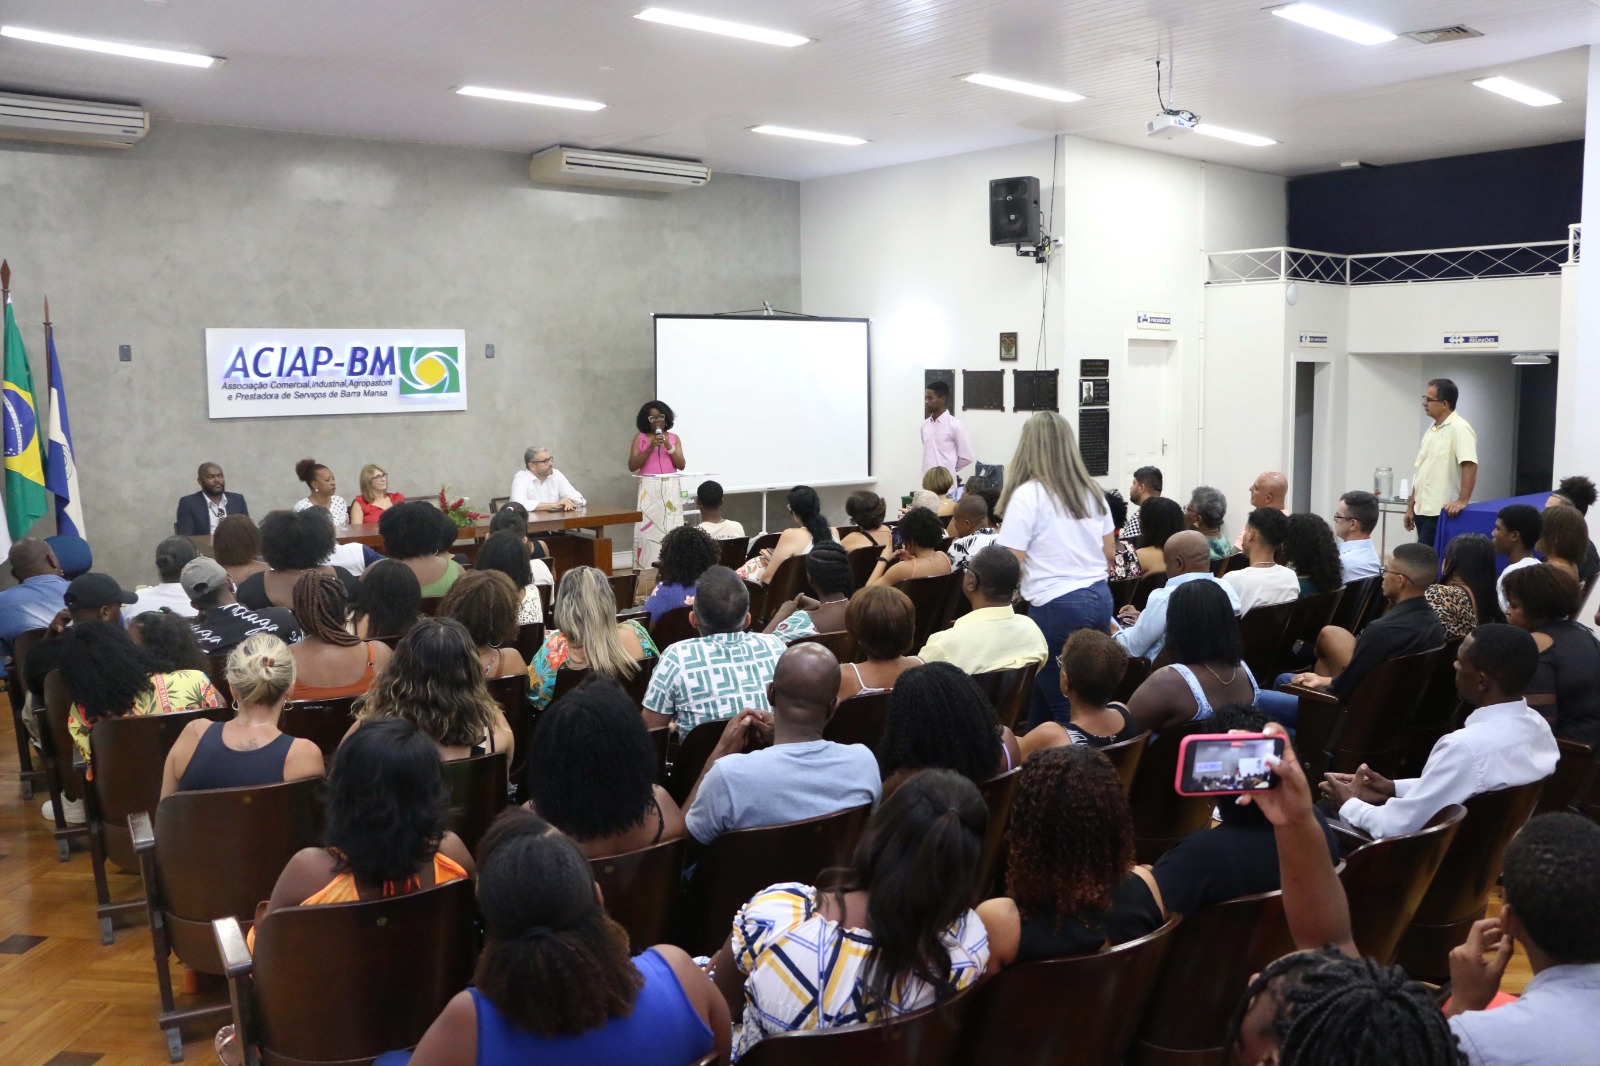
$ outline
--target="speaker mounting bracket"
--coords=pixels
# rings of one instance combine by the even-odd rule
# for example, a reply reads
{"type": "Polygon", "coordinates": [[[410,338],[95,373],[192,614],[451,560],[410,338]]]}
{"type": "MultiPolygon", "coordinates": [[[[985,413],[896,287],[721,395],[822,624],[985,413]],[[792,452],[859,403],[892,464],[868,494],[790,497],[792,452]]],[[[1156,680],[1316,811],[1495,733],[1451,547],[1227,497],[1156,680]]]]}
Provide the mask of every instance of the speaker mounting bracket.
{"type": "Polygon", "coordinates": [[[1035,246],[1014,245],[1016,257],[1033,258],[1037,263],[1045,264],[1054,250],[1054,243],[1052,238],[1046,234],[1035,246]]]}

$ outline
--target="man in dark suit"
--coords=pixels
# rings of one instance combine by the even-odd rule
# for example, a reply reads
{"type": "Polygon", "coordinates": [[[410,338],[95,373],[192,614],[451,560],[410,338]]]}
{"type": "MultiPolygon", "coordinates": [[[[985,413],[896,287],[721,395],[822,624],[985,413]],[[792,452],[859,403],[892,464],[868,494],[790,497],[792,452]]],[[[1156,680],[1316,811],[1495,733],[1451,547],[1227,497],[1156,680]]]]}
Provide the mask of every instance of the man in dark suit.
{"type": "Polygon", "coordinates": [[[241,494],[225,492],[225,475],[218,463],[206,462],[199,467],[197,478],[201,491],[179,498],[174,529],[178,535],[210,535],[222,518],[232,515],[248,515],[246,500],[241,494]]]}

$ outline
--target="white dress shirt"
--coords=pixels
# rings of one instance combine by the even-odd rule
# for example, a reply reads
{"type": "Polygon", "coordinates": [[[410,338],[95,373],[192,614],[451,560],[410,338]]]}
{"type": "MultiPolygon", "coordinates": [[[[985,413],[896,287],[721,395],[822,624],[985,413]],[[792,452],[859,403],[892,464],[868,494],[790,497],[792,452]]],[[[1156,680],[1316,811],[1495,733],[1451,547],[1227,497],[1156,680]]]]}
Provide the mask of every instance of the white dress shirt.
{"type": "Polygon", "coordinates": [[[194,618],[198,612],[191,604],[188,596],[179,582],[171,582],[137,589],[137,599],[135,603],[123,607],[122,620],[125,627],[140,614],[165,609],[187,618],[194,618]]]}
{"type": "Polygon", "coordinates": [[[531,514],[539,504],[547,505],[555,504],[564,498],[570,498],[580,507],[586,506],[586,500],[558,469],[553,469],[542,482],[529,470],[524,469],[515,473],[511,484],[510,501],[523,505],[531,514]]]}
{"type": "Polygon", "coordinates": [[[1133,657],[1143,657],[1152,661],[1160,655],[1165,643],[1168,602],[1174,590],[1187,582],[1203,579],[1214,582],[1225,592],[1236,615],[1241,613],[1240,601],[1233,588],[1206,572],[1192,572],[1170,577],[1165,585],[1151,592],[1145,608],[1131,627],[1118,629],[1112,636],[1133,657]]]}
{"type": "Polygon", "coordinates": [[[1343,580],[1347,583],[1364,578],[1378,576],[1383,568],[1377,554],[1376,547],[1370,538],[1340,542],[1338,548],[1340,556],[1343,580]]]}
{"type": "Polygon", "coordinates": [[[1462,727],[1437,740],[1418,778],[1394,780],[1395,796],[1379,806],[1355,798],[1347,799],[1338,812],[1344,819],[1377,839],[1421,830],[1438,811],[1451,804],[1462,803],[1474,795],[1543,780],[1554,772],[1560,751],[1548,722],[1523,700],[1480,707],[1467,716],[1462,727]]]}

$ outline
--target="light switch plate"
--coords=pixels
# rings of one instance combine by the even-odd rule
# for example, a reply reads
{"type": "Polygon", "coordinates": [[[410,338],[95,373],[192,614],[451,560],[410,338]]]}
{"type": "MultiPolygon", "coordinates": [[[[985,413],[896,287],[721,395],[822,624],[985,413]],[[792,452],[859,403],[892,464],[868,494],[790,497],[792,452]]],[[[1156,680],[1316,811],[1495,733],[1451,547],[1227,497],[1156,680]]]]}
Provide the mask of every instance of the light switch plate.
{"type": "Polygon", "coordinates": [[[132,359],[132,348],[130,344],[123,344],[118,347],[119,360],[123,362],[130,362],[132,359]]]}

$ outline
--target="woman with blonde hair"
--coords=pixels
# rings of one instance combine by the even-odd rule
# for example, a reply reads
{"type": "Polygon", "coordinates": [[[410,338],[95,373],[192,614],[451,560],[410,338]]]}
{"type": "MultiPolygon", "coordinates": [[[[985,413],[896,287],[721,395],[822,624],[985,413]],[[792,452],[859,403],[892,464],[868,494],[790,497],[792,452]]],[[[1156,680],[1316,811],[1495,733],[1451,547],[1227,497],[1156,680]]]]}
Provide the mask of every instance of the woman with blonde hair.
{"type": "MultiPolygon", "coordinates": [[[[1037,412],[1025,424],[1007,472],[1007,482],[998,505],[1005,522],[995,542],[1015,552],[1022,566],[1021,595],[1030,605],[1029,615],[1043,632],[1049,647],[1061,647],[1075,630],[1090,628],[1105,631],[1110,623],[1113,603],[1106,577],[1115,559],[1114,527],[1102,490],[1088,473],[1068,422],[1056,412],[1037,412]]],[[[1029,720],[1030,727],[1051,719],[1064,725],[1071,720],[1071,706],[1060,690],[1058,665],[1052,657],[1037,673],[1029,720]]]]}
{"type": "Polygon", "coordinates": [[[351,733],[364,722],[384,718],[400,718],[412,723],[435,742],[442,760],[451,761],[501,750],[514,757],[514,736],[498,704],[488,692],[484,671],[471,635],[459,621],[439,617],[422,619],[395,648],[392,659],[367,694],[355,703],[358,719],[351,733]]]}
{"type": "Polygon", "coordinates": [[[199,720],[189,723],[170,750],[164,768],[161,798],[182,791],[259,786],[324,776],[324,764],[319,748],[310,740],[288,736],[279,729],[280,716],[295,681],[295,665],[287,645],[271,634],[256,634],[231,650],[227,662],[227,679],[234,698],[235,717],[225,722],[199,720]]]}
{"type": "Polygon", "coordinates": [[[948,496],[955,485],[955,477],[948,468],[941,466],[934,466],[925,471],[920,488],[935,495],[939,501],[936,512],[941,518],[953,514],[956,502],[948,496]]]}
{"type": "Polygon", "coordinates": [[[388,476],[385,470],[377,464],[368,463],[362,468],[359,478],[360,493],[351,503],[351,521],[358,524],[376,524],[384,512],[394,505],[405,501],[403,494],[389,492],[388,476]]]}
{"type": "Polygon", "coordinates": [[[638,662],[658,656],[659,652],[645,627],[635,619],[619,624],[616,619],[616,600],[606,575],[594,567],[577,567],[562,574],[553,611],[555,624],[529,666],[530,700],[541,709],[553,699],[558,671],[593,669],[624,684],[638,673],[638,662]]]}
{"type": "Polygon", "coordinates": [[[521,592],[506,574],[494,570],[476,570],[463,574],[439,604],[438,616],[452,618],[462,623],[473,639],[486,678],[496,678],[520,674],[527,670],[527,663],[514,645],[519,631],[518,615],[521,592]]]}

